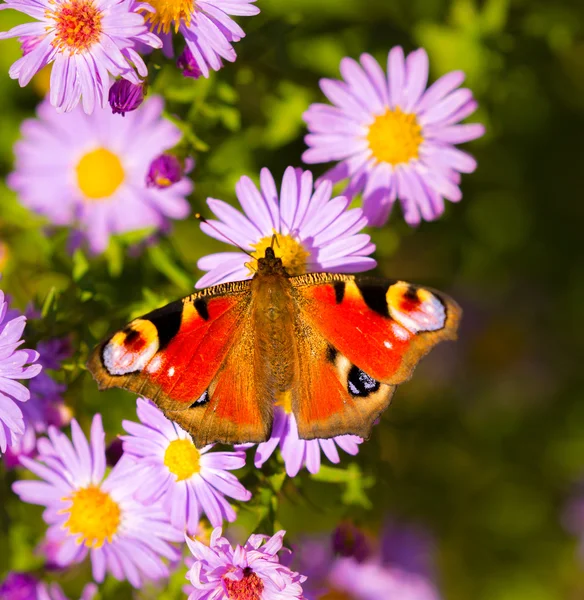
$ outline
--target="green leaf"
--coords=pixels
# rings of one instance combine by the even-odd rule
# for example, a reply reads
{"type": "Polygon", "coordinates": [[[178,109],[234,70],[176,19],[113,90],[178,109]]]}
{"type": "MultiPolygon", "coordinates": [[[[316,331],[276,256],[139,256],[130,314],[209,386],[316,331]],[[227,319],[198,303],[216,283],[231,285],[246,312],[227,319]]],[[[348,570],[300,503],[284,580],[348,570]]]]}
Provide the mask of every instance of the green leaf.
{"type": "Polygon", "coordinates": [[[193,286],[191,277],[172,261],[166,252],[159,246],[152,246],[148,248],[148,254],[153,266],[157,269],[180,288],[189,291],[193,286]]]}

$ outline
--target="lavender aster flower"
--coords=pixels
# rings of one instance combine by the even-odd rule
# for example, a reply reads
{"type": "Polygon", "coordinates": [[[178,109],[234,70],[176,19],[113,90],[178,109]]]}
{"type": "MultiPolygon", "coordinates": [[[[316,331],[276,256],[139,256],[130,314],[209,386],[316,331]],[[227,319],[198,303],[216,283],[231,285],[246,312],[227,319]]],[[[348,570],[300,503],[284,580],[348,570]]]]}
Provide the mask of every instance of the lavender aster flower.
{"type": "Polygon", "coordinates": [[[305,139],[309,148],[302,156],[306,163],[341,161],[323,176],[334,182],[350,178],[345,194],[351,197],[362,191],[364,212],[372,225],[380,226],[386,222],[396,198],[400,200],[406,222],[411,225],[438,218],[444,210],[444,198],[456,203],[462,196],[459,186],[460,174],[475,171],[476,160],[454,146],[483,136],[484,128],[481,124],[459,124],[478,107],[469,89],[458,89],[465,77],[461,71],[452,72],[442,77],[426,90],[428,74],[428,57],[425,50],[419,49],[405,57],[401,47],[393,47],[388,56],[387,76],[374,58],[367,54],[361,55],[360,64],[349,58],[343,58],[340,68],[344,81],[321,79],[321,89],[334,106],[313,103],[304,114],[310,133],[305,139]]]}
{"type": "Polygon", "coordinates": [[[212,533],[209,546],[187,537],[187,545],[196,559],[187,576],[193,587],[189,595],[189,600],[271,600],[294,599],[303,600],[301,584],[306,580],[304,576],[292,571],[279,562],[278,552],[282,550],[284,531],[280,531],[271,537],[260,535],[252,535],[244,546],[237,546],[234,550],[227,539],[221,536],[221,529],[217,528],[212,533]]]}
{"type": "Polygon", "coordinates": [[[144,83],[133,83],[125,79],[118,79],[112,85],[109,90],[108,99],[113,114],[120,114],[123,116],[128,112],[134,111],[141,105],[144,100],[144,83]]]}
{"type": "MultiPolygon", "coordinates": [[[[296,421],[290,407],[277,406],[274,412],[274,419],[270,439],[257,446],[254,463],[260,469],[279,446],[288,476],[295,477],[304,465],[309,472],[315,474],[320,470],[321,460],[321,451],[333,463],[340,463],[340,458],[337,446],[350,455],[356,455],[363,440],[359,437],[354,435],[344,435],[326,439],[319,439],[305,440],[299,438],[296,421]]],[[[248,448],[251,446],[246,444],[241,447],[248,448]]]]}
{"type": "Polygon", "coordinates": [[[62,395],[67,387],[55,381],[46,370],[59,370],[61,362],[71,354],[70,344],[68,338],[55,338],[38,343],[37,348],[39,355],[38,363],[43,367],[43,371],[30,382],[29,387],[30,396],[29,401],[22,405],[22,409],[25,430],[21,438],[7,450],[3,457],[3,461],[7,468],[12,468],[18,465],[22,456],[34,457],[36,453],[36,440],[38,434],[45,433],[50,425],[60,428],[69,424],[72,415],[70,409],[65,406],[62,395]]]}
{"type": "Polygon", "coordinates": [[[16,380],[23,379],[30,379],[38,375],[42,368],[40,364],[29,364],[37,361],[39,354],[35,351],[17,348],[24,342],[21,338],[26,322],[26,316],[16,316],[11,318],[7,313],[8,304],[3,293],[0,289],[0,452],[4,453],[8,447],[13,446],[24,433],[25,427],[22,410],[17,403],[25,403],[30,397],[30,391],[16,380]]]}
{"type": "Polygon", "coordinates": [[[422,576],[396,568],[387,568],[374,561],[359,562],[352,558],[340,558],[335,560],[328,574],[328,593],[342,595],[355,600],[378,600],[382,598],[405,600],[439,600],[440,596],[432,583],[422,576]]]}
{"type": "MultiPolygon", "coordinates": [[[[244,211],[245,216],[223,201],[210,198],[206,202],[220,221],[211,220],[201,224],[201,229],[207,234],[219,240],[237,244],[257,258],[263,257],[266,248],[272,245],[273,234],[278,234],[274,251],[291,275],[314,271],[349,272],[363,271],[375,267],[376,261],[368,256],[375,248],[368,235],[358,232],[367,224],[361,208],[348,210],[350,200],[344,197],[331,198],[333,185],[326,180],[314,188],[311,172],[289,167],[285,171],[279,195],[270,170],[263,168],[260,175],[260,191],[248,176],[242,177],[236,185],[236,194],[244,211]]],[[[198,261],[198,268],[209,272],[195,284],[200,288],[223,282],[249,278],[254,273],[248,266],[250,257],[242,252],[224,252],[206,256],[198,261]]]]}
{"type": "Polygon", "coordinates": [[[110,234],[167,226],[169,218],[184,218],[190,210],[186,197],[192,189],[192,183],[185,177],[167,189],[147,188],[146,175],[152,160],[177,143],[181,137],[180,130],[162,117],[163,100],[156,96],[149,99],[139,108],[124,117],[112,114],[109,108],[96,110],[92,115],[85,115],[79,108],[67,114],[57,114],[46,102],[39,106],[37,119],[24,121],[21,131],[24,138],[15,145],[16,168],[7,181],[11,188],[17,191],[23,204],[59,225],[76,225],[88,239],[90,248],[95,253],[103,252],[107,247],[110,234]]]}
{"type": "MultiPolygon", "coordinates": [[[[42,583],[38,587],[36,600],[68,600],[61,588],[57,583],[48,584],[42,583]]],[[[92,600],[96,595],[98,590],[96,584],[87,584],[82,591],[80,600],[92,600]]]]}
{"type": "Polygon", "coordinates": [[[421,530],[392,522],[385,528],[381,541],[381,552],[375,546],[375,541],[352,525],[345,524],[336,529],[332,536],[326,535],[304,537],[295,544],[294,565],[309,577],[304,591],[309,600],[324,598],[346,598],[352,600],[378,600],[382,598],[405,600],[439,600],[439,595],[428,569],[428,538],[421,530]],[[425,554],[422,566],[420,552],[425,554]],[[399,545],[403,541],[407,546],[402,549],[399,545]],[[388,555],[390,543],[392,547],[388,555]]]}
{"type": "Polygon", "coordinates": [[[46,535],[58,548],[55,560],[61,567],[79,562],[90,554],[94,580],[102,582],[107,571],[119,580],[126,579],[135,587],[140,587],[144,579],[156,579],[168,576],[168,570],[162,559],[176,560],[179,552],[168,542],[179,541],[183,536],[167,522],[165,513],[157,506],[144,506],[133,498],[133,489],[126,484],[132,464],[122,459],[105,478],[106,464],[104,442],[105,437],[100,415],[93,418],[90,441],[87,440],[77,422],[73,420],[71,426],[73,443],[54,427],[49,428],[48,437],[38,442],[39,457],[37,461],[22,457],[22,464],[43,480],[18,481],[12,486],[22,501],[45,506],[44,519],[50,525],[46,535]]]}
{"type": "Polygon", "coordinates": [[[72,111],[82,98],[83,110],[89,114],[97,107],[106,107],[111,77],[122,77],[137,84],[148,74],[146,66],[134,47],[137,42],[154,48],[162,46],[159,38],[147,30],[143,15],[136,11],[148,5],[138,4],[131,0],[8,0],[0,9],[13,8],[31,17],[37,21],[16,26],[7,32],[0,33],[0,39],[15,37],[25,37],[27,53],[15,62],[9,70],[10,78],[18,79],[21,86],[27,85],[35,74],[46,65],[53,63],[50,86],[50,103],[60,111],[72,111]],[[34,45],[29,42],[31,37],[34,41],[34,45]]]}
{"type": "Polygon", "coordinates": [[[248,501],[251,495],[229,471],[245,466],[245,456],[243,452],[211,452],[212,445],[197,450],[188,433],[166,418],[161,411],[145,399],[137,399],[137,412],[141,424],[130,421],[123,421],[123,427],[130,435],[122,436],[125,455],[136,462],[126,483],[136,488],[136,497],[143,502],[160,502],[170,516],[171,523],[178,529],[186,528],[191,533],[197,532],[202,512],[206,515],[213,527],[222,526],[223,520],[234,521],[237,515],[224,496],[229,496],[237,500],[248,501]],[[151,483],[147,486],[142,485],[145,480],[151,483]]]}
{"type": "Polygon", "coordinates": [[[166,50],[172,47],[171,34],[172,29],[183,36],[192,57],[191,61],[198,69],[204,77],[208,77],[211,70],[218,71],[222,66],[222,60],[235,61],[236,57],[232,44],[242,39],[245,35],[244,30],[231,19],[229,15],[250,16],[259,14],[259,9],[253,4],[256,0],[209,0],[193,2],[192,0],[150,0],[149,4],[154,8],[154,12],[148,14],[146,18],[151,28],[162,37],[166,50]]]}
{"type": "MultiPolygon", "coordinates": [[[[39,581],[28,573],[10,572],[5,579],[0,585],[0,598],[3,600],[68,600],[61,588],[57,583],[47,584],[39,581]]],[[[80,600],[91,600],[97,594],[97,587],[93,584],[89,584],[83,589],[80,600]]]]}
{"type": "Polygon", "coordinates": [[[28,573],[10,572],[0,585],[0,597],[4,600],[31,600],[36,599],[38,580],[28,573]]]}

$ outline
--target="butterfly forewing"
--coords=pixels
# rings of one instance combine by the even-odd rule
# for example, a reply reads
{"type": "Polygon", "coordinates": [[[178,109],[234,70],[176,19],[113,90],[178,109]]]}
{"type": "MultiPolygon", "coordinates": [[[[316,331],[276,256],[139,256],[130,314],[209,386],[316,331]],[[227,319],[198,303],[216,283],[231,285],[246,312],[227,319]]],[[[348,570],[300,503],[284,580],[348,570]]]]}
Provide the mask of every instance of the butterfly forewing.
{"type": "Polygon", "coordinates": [[[244,324],[250,298],[248,281],[215,286],[177,301],[134,320],[95,349],[88,362],[88,367],[101,388],[120,387],[143,395],[153,400],[164,410],[180,411],[187,409],[204,394],[219,370],[244,324]]]}

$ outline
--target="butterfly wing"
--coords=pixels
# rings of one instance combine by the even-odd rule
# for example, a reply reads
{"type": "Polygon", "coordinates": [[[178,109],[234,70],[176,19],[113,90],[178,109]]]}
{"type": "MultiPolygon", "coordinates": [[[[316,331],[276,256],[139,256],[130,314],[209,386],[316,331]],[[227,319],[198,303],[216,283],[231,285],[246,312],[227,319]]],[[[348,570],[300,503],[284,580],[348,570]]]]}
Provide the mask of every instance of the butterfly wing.
{"type": "Polygon", "coordinates": [[[297,387],[292,404],[301,438],[329,437],[347,433],[368,437],[374,421],[389,404],[396,386],[409,379],[417,362],[439,341],[455,338],[461,311],[454,301],[438,292],[399,281],[380,280],[361,276],[336,274],[309,274],[292,278],[293,291],[298,309],[298,329],[307,333],[300,338],[301,350],[299,354],[303,376],[297,387]]]}
{"type": "Polygon", "coordinates": [[[258,393],[254,381],[253,366],[254,344],[248,316],[251,298],[249,280],[212,287],[172,303],[134,320],[97,347],[89,358],[88,367],[101,389],[121,387],[152,399],[167,415],[187,429],[199,447],[211,441],[262,441],[268,436],[271,425],[271,401],[258,393]],[[238,356],[245,359],[236,362],[238,356]]]}

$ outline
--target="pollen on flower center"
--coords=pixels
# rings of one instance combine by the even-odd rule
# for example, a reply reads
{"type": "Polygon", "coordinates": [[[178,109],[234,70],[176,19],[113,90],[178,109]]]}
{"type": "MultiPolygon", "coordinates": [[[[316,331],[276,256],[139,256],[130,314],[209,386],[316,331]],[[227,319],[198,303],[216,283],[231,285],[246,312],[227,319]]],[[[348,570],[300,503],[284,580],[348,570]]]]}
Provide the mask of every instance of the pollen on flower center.
{"type": "Polygon", "coordinates": [[[164,465],[168,468],[171,473],[175,475],[178,481],[189,479],[193,475],[200,471],[200,453],[191,441],[186,439],[179,439],[171,441],[165,452],[164,459],[164,465]]]}
{"type": "Polygon", "coordinates": [[[76,170],[78,186],[86,198],[92,200],[98,200],[111,196],[123,182],[125,178],[125,174],[124,169],[120,160],[115,154],[105,148],[99,148],[84,155],[77,164],[76,170]]]}
{"type": "MultiPolygon", "coordinates": [[[[306,263],[310,253],[295,239],[289,234],[283,235],[278,233],[276,240],[273,244],[273,236],[265,237],[261,239],[256,243],[251,245],[254,249],[252,256],[258,259],[264,257],[266,248],[273,246],[275,256],[282,259],[283,265],[290,275],[300,275],[306,273],[306,263]]],[[[250,268],[250,274],[255,272],[250,268]]]]}
{"type": "Polygon", "coordinates": [[[102,32],[102,11],[95,6],[93,0],[71,0],[62,4],[55,10],[49,13],[54,21],[55,40],[51,43],[58,51],[67,51],[71,54],[82,52],[99,40],[102,32]]]}
{"type": "Polygon", "coordinates": [[[374,158],[378,161],[395,165],[408,162],[409,160],[418,158],[419,147],[423,141],[422,129],[413,113],[405,113],[398,107],[394,110],[388,109],[384,114],[377,116],[369,128],[367,139],[374,158]]]}
{"type": "Polygon", "coordinates": [[[226,589],[229,600],[261,600],[264,585],[262,579],[249,567],[245,567],[242,579],[238,581],[223,577],[223,581],[226,589]]]}
{"type": "Polygon", "coordinates": [[[110,495],[94,485],[90,485],[77,490],[64,500],[72,502],[71,506],[61,512],[70,515],[63,527],[69,530],[70,534],[78,537],[77,543],[93,548],[100,548],[106,540],[111,543],[113,535],[117,532],[121,522],[121,513],[118,503],[114,501],[110,495]]]}
{"type": "Polygon", "coordinates": [[[145,12],[144,16],[152,31],[169,33],[174,22],[174,28],[176,34],[182,22],[188,27],[190,23],[192,15],[195,9],[195,0],[150,0],[149,3],[155,10],[155,12],[145,12]]]}

